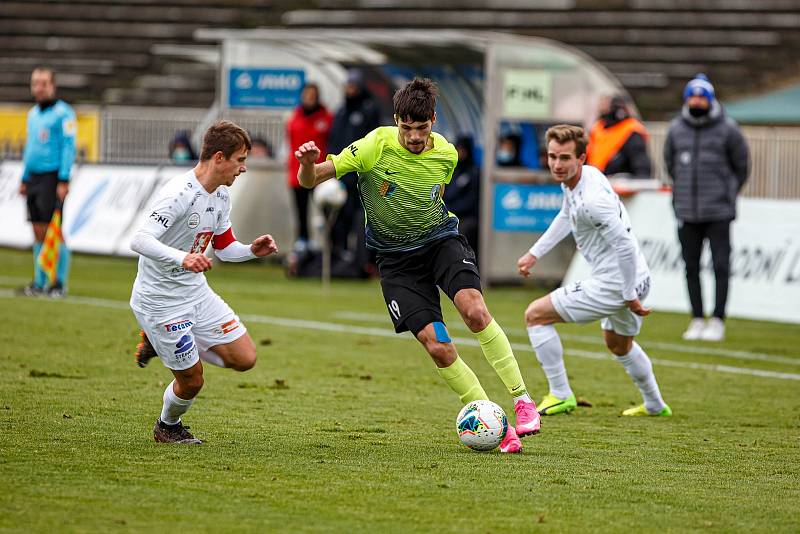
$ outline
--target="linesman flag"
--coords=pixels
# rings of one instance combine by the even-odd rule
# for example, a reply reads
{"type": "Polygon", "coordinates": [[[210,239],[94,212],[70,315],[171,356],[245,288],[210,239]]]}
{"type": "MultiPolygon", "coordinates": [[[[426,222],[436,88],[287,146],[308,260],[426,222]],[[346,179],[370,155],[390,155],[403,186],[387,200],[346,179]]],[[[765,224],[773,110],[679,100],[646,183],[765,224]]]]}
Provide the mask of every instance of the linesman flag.
{"type": "Polygon", "coordinates": [[[47,282],[51,286],[57,281],[57,270],[60,252],[63,241],[61,225],[62,217],[61,208],[57,207],[54,212],[50,222],[47,228],[41,251],[37,259],[39,265],[47,277],[47,282]]]}

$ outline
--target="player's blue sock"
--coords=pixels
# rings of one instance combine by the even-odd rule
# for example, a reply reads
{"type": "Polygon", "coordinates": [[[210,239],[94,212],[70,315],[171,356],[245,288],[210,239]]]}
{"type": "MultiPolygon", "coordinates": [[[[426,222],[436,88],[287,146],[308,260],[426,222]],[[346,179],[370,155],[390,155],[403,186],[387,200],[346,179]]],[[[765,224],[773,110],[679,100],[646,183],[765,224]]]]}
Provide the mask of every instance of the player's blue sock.
{"type": "Polygon", "coordinates": [[[66,289],[70,265],[71,253],[69,249],[62,243],[60,248],[57,269],[57,282],[60,283],[63,288],[66,289]]]}
{"type": "Polygon", "coordinates": [[[33,247],[34,274],[34,278],[33,282],[35,287],[41,289],[45,288],[46,280],[46,275],[39,263],[38,259],[43,245],[42,242],[34,242],[33,247]]]}

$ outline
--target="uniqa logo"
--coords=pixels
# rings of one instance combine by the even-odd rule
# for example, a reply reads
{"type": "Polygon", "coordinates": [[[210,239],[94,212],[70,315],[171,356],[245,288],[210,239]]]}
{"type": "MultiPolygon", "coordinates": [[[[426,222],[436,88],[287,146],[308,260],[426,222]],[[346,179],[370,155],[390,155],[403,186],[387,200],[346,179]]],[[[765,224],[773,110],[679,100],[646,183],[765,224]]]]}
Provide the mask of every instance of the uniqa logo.
{"type": "Polygon", "coordinates": [[[523,200],[518,190],[514,189],[503,196],[501,203],[504,209],[511,210],[515,210],[521,208],[523,204],[523,200]]]}
{"type": "Polygon", "coordinates": [[[302,84],[302,82],[299,75],[293,74],[272,74],[264,73],[259,76],[257,85],[259,89],[266,89],[299,90],[302,84]]]}
{"type": "Polygon", "coordinates": [[[240,74],[236,79],[235,84],[236,88],[241,89],[249,89],[253,87],[253,80],[249,73],[244,72],[240,74]]]}

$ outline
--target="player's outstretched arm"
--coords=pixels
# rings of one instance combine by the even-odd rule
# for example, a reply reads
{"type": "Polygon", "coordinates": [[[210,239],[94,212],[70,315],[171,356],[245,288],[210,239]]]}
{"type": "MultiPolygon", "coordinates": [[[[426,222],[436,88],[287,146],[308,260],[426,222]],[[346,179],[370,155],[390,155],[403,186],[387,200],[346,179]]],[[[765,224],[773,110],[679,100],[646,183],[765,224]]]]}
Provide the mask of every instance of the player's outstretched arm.
{"type": "Polygon", "coordinates": [[[298,180],[301,185],[306,188],[312,188],[316,185],[335,176],[336,174],[334,165],[330,160],[316,165],[316,161],[320,158],[321,151],[312,140],[300,146],[295,152],[295,156],[300,163],[300,167],[298,171],[298,180]]]}
{"type": "Polygon", "coordinates": [[[259,257],[263,257],[278,251],[277,245],[274,239],[271,235],[263,235],[258,237],[249,245],[239,242],[233,234],[233,230],[229,228],[224,233],[214,236],[212,243],[216,256],[223,261],[228,262],[242,262],[259,257]]]}
{"type": "Polygon", "coordinates": [[[519,258],[517,265],[518,271],[520,275],[527,278],[531,275],[531,270],[535,265],[537,261],[537,257],[530,252],[526,252],[523,256],[519,258]]]}

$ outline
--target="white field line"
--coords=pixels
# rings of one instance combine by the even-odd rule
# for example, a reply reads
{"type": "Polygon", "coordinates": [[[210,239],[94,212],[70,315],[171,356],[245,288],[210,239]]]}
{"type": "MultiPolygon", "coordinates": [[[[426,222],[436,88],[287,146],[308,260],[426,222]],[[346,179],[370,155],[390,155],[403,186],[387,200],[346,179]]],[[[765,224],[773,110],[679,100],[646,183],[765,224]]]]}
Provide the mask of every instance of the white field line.
{"type": "MultiPolygon", "coordinates": [[[[387,328],[375,328],[326,322],[249,314],[244,314],[240,316],[244,321],[292,328],[339,333],[346,333],[407,340],[410,334],[399,336],[387,328]]],[[[788,380],[800,380],[800,374],[780,372],[758,369],[743,368],[721,365],[658,359],[652,358],[653,362],[658,365],[689,369],[698,369],[716,372],[788,380]]],[[[127,302],[100,298],[70,296],[64,299],[54,300],[43,297],[39,299],[42,303],[81,304],[96,307],[124,310],[129,310],[127,302]]],[[[612,361],[614,359],[609,353],[568,349],[564,352],[570,356],[588,359],[612,361]]],[[[473,338],[454,337],[453,341],[461,345],[479,347],[478,341],[473,338]]],[[[519,352],[532,352],[530,345],[514,343],[511,348],[519,352]]],[[[14,298],[14,293],[10,290],[0,290],[0,298],[14,298]]]]}
{"type": "MultiPolygon", "coordinates": [[[[663,350],[680,353],[719,356],[735,359],[754,361],[762,361],[800,366],[800,357],[794,358],[776,355],[711,347],[697,346],[674,343],[651,341],[646,341],[646,348],[663,350]]],[[[383,315],[357,312],[337,312],[333,317],[349,320],[380,323],[389,321],[388,314],[385,318],[383,315]]],[[[567,334],[559,333],[560,337],[564,340],[596,345],[605,345],[599,331],[596,336],[567,334]]],[[[528,337],[527,330],[520,328],[508,328],[503,326],[504,330],[509,334],[525,337],[528,337]]],[[[449,323],[447,329],[467,331],[466,326],[461,323],[449,323]]]]}

